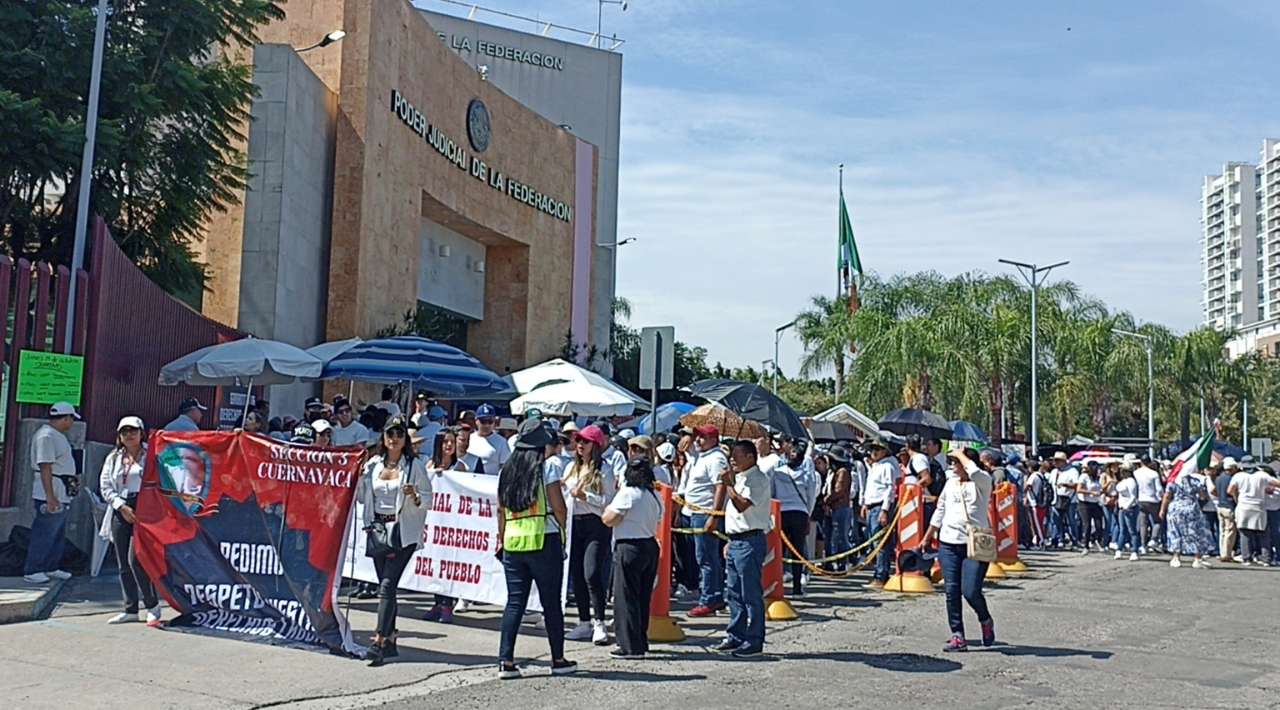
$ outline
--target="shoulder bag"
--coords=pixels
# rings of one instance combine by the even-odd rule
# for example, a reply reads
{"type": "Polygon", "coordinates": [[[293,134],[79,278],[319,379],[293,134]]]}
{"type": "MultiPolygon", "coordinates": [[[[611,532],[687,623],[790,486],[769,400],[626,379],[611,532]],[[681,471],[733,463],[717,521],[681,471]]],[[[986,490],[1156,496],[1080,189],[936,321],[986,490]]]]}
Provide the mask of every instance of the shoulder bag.
{"type": "MultiPolygon", "coordinates": [[[[967,530],[967,558],[980,562],[995,562],[997,555],[996,539],[993,530],[977,526],[975,521],[968,513],[967,503],[964,499],[963,488],[960,489],[960,503],[965,506],[966,515],[968,519],[967,530]]],[[[975,496],[977,496],[977,488],[975,482],[975,496]]]]}

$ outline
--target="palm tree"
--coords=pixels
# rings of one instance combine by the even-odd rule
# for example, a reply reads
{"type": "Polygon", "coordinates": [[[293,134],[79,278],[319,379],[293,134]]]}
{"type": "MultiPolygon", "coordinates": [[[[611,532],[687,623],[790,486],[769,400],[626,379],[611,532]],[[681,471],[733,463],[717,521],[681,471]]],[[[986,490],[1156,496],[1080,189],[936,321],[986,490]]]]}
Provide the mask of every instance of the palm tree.
{"type": "Polygon", "coordinates": [[[833,300],[823,296],[813,296],[811,308],[799,314],[796,320],[796,331],[805,349],[805,355],[801,363],[800,372],[801,377],[813,377],[831,367],[835,373],[835,396],[838,401],[843,393],[845,378],[845,358],[853,342],[853,316],[849,313],[849,298],[843,295],[833,300]]]}

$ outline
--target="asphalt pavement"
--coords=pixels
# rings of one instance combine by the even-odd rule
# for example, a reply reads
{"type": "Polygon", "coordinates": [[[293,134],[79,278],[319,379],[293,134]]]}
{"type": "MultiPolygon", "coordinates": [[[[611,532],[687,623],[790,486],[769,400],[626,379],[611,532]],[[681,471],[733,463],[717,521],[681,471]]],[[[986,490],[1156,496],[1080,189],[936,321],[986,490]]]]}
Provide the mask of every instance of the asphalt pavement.
{"type": "MultiPolygon", "coordinates": [[[[767,655],[753,660],[731,660],[708,651],[718,639],[725,617],[697,620],[675,613],[690,639],[679,645],[658,645],[651,659],[616,662],[605,649],[570,641],[567,652],[583,669],[576,677],[549,677],[546,640],[528,626],[516,649],[526,676],[513,682],[496,680],[498,608],[488,607],[461,615],[452,627],[418,621],[430,602],[419,594],[402,603],[401,658],[380,668],[325,654],[186,633],[104,624],[116,605],[110,579],[71,585],[51,619],[0,627],[0,696],[20,708],[137,707],[445,708],[722,707],[765,710],[870,704],[878,707],[1051,708],[1255,708],[1280,706],[1280,645],[1273,624],[1277,570],[1223,565],[1208,570],[1172,569],[1161,556],[1130,563],[1098,554],[1042,553],[1025,556],[1032,572],[986,588],[1000,643],[986,650],[977,644],[977,620],[966,611],[972,648],[964,654],[942,654],[947,632],[942,594],[909,597],[871,592],[865,578],[813,583],[806,598],[794,601],[800,620],[769,624],[767,655]]],[[[356,602],[350,611],[354,627],[363,635],[373,626],[373,602],[356,602]]]]}

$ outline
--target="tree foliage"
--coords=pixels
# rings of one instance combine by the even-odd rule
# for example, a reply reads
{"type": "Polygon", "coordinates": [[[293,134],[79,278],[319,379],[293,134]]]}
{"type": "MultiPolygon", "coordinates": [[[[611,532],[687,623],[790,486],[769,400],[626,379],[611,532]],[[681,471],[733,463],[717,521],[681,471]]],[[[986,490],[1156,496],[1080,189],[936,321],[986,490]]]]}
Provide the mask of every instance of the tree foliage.
{"type": "MultiPolygon", "coordinates": [[[[284,15],[277,0],[113,0],[110,4],[102,73],[91,210],[106,220],[120,246],[153,280],[171,292],[195,292],[204,286],[205,273],[191,249],[210,213],[233,204],[247,177],[243,154],[236,149],[254,90],[250,67],[230,57],[237,47],[253,45],[258,27],[284,15]]],[[[96,12],[94,0],[7,0],[0,9],[0,137],[0,243],[8,254],[69,263],[76,212],[96,12]]]]}

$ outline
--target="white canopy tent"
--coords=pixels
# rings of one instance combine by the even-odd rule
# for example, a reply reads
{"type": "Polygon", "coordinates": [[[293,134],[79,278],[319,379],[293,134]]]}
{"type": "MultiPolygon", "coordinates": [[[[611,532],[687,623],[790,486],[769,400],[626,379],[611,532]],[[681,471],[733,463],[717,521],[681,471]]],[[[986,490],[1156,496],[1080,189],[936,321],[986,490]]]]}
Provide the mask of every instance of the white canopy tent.
{"type": "Polygon", "coordinates": [[[844,402],[837,405],[814,416],[815,420],[840,422],[852,426],[867,435],[873,437],[882,435],[877,422],[844,402]]]}
{"type": "Polygon", "coordinates": [[[536,408],[545,414],[557,416],[627,416],[639,411],[649,411],[648,403],[619,385],[596,373],[562,359],[555,359],[511,374],[506,377],[521,395],[511,402],[511,412],[522,415],[527,409],[536,408]]]}

